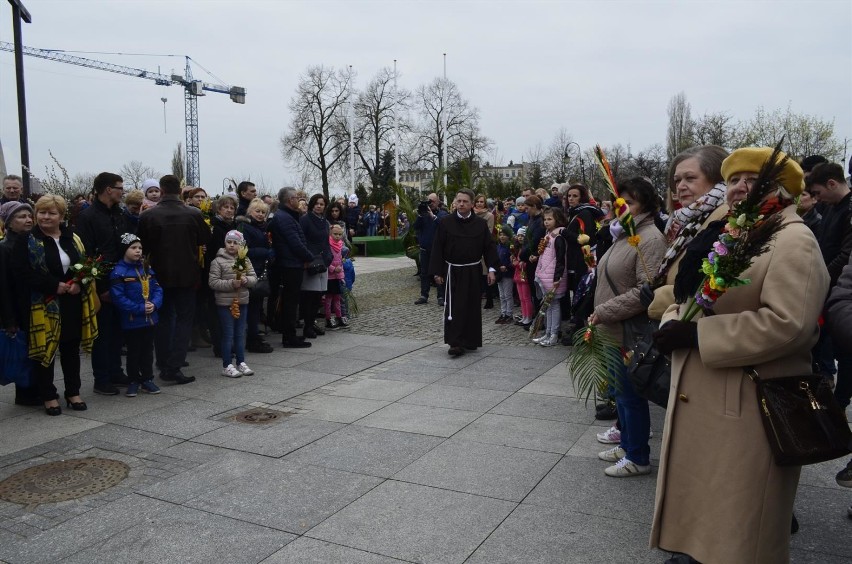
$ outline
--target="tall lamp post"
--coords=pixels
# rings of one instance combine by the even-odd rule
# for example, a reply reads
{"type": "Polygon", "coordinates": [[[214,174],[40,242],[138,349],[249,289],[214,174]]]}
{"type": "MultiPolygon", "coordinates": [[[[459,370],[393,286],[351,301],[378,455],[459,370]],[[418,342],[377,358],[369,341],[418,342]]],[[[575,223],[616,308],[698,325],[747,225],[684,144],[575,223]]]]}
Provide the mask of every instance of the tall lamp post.
{"type": "Polygon", "coordinates": [[[578,156],[580,164],[583,183],[586,186],[586,178],[585,174],[583,161],[582,156],[582,150],[579,144],[574,141],[567,143],[564,149],[563,162],[567,163],[570,159],[568,152],[568,148],[572,145],[576,145],[578,152],[578,156]]]}
{"type": "Polygon", "coordinates": [[[25,96],[21,22],[32,23],[31,15],[20,0],[8,0],[12,7],[14,44],[14,50],[16,73],[20,150],[22,169],[23,193],[25,197],[30,196],[30,168],[25,96]]]}

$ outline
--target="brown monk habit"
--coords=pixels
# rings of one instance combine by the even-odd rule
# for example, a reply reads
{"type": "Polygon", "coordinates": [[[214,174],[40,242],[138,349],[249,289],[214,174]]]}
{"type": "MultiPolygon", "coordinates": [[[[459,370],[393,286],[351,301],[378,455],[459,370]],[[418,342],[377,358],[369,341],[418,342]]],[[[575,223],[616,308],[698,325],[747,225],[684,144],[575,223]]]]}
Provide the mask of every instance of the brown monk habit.
{"type": "Polygon", "coordinates": [[[456,212],[439,221],[428,268],[429,276],[442,276],[446,281],[444,341],[452,347],[463,347],[471,350],[482,346],[482,325],[480,305],[482,267],[480,261],[483,257],[487,266],[494,269],[499,265],[496,247],[486,222],[472,213],[464,220],[456,212]],[[447,264],[468,266],[451,266],[447,264]]]}

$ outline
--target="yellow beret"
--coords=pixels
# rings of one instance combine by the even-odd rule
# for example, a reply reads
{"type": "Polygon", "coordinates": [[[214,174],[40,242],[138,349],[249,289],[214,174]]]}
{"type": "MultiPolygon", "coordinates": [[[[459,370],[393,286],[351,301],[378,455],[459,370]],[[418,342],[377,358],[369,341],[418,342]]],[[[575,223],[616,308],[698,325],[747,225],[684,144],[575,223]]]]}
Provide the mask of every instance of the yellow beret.
{"type": "MultiPolygon", "coordinates": [[[[773,151],[771,147],[748,147],[735,150],[722,162],[721,173],[726,182],[736,173],[741,173],[745,172],[758,173],[773,151]]],[[[804,190],[803,171],[799,164],[790,158],[786,163],[777,181],[793,196],[799,195],[804,190]]],[[[786,153],[780,152],[780,158],[784,157],[786,153]]]]}

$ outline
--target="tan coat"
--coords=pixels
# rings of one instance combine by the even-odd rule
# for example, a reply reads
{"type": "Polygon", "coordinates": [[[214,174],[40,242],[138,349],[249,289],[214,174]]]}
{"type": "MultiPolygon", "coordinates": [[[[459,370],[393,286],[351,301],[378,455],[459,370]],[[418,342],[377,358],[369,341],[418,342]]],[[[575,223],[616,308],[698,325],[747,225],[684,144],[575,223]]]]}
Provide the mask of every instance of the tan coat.
{"type": "MultiPolygon", "coordinates": [[[[762,379],[811,373],[810,351],[818,336],[817,320],[828,290],[829,278],[814,236],[790,206],[783,211],[785,224],[768,252],[758,257],[744,275],[752,283],[733,289],[718,299],[714,315],[698,319],[698,349],[680,349],[673,353],[671,389],[664,429],[650,546],[688,554],[704,564],[781,564],[789,561],[790,524],[800,467],[780,467],[775,464],[760,420],[754,384],[744,375],[743,367],[755,366],[762,379]]],[[[679,318],[678,306],[671,306],[662,321],[679,318]]]]}
{"type": "MultiPolygon", "coordinates": [[[[672,261],[666,275],[665,284],[656,289],[654,300],[650,305],[648,309],[648,315],[651,319],[660,320],[668,307],[675,303],[674,292],[674,282],[678,272],[680,262],[683,257],[686,246],[681,248],[677,257],[672,261]]],[[[729,206],[723,203],[706,218],[702,225],[701,230],[705,229],[709,223],[723,219],[728,214],[729,206]]]]}
{"type": "MultiPolygon", "coordinates": [[[[639,298],[639,290],[644,283],[648,281],[646,272],[635,248],[629,245],[626,236],[621,236],[599,261],[596,278],[594,310],[602,327],[621,344],[623,334],[622,321],[646,311],[639,298]],[[607,274],[618,291],[614,293],[607,279],[607,274]]],[[[635,217],[637,224],[637,232],[640,237],[639,248],[642,252],[651,276],[655,275],[666,248],[664,237],[654,223],[652,215],[641,214],[635,217]]]]}

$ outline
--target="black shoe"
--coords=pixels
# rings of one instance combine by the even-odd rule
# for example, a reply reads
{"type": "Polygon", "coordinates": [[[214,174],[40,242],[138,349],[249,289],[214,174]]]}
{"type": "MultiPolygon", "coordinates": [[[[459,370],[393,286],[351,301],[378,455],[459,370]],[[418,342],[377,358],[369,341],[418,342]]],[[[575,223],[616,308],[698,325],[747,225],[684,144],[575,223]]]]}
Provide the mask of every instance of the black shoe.
{"type": "Polygon", "coordinates": [[[325,335],[325,330],[317,324],[315,322],[313,325],[313,330],[316,334],[320,336],[325,335]]]}
{"type": "Polygon", "coordinates": [[[449,356],[457,357],[461,356],[465,353],[465,349],[462,347],[450,347],[448,351],[449,356]]]}
{"type": "Polygon", "coordinates": [[[699,564],[701,563],[686,554],[673,554],[673,556],[665,561],[664,564],[699,564]]]}
{"type": "Polygon", "coordinates": [[[186,361],[183,361],[181,365],[181,367],[189,367],[190,365],[190,363],[186,361]]]}
{"type": "Polygon", "coordinates": [[[126,387],[130,383],[129,379],[126,374],[121,374],[110,378],[110,381],[113,385],[121,387],[126,387]]]}
{"type": "Polygon", "coordinates": [[[799,530],[799,524],[794,512],[792,516],[791,529],[791,535],[797,533],[799,530]]]}
{"type": "Polygon", "coordinates": [[[54,406],[48,407],[49,406],[44,406],[45,412],[47,415],[52,416],[57,416],[61,415],[62,411],[61,412],[61,407],[57,405],[58,406],[54,406]]]}
{"type": "Polygon", "coordinates": [[[94,393],[109,396],[117,395],[121,392],[114,384],[110,383],[104,384],[95,384],[93,388],[94,393]]]}
{"type": "Polygon", "coordinates": [[[438,298],[437,300],[437,304],[441,307],[445,306],[445,302],[444,298],[438,298]]]}
{"type": "Polygon", "coordinates": [[[417,299],[414,303],[416,305],[426,304],[428,302],[428,298],[424,297],[421,296],[421,297],[417,299]]]}
{"type": "Polygon", "coordinates": [[[286,340],[282,342],[282,348],[308,348],[312,346],[312,344],[303,340],[297,338],[292,340],[286,340]]]}
{"type": "Polygon", "coordinates": [[[160,378],[165,381],[170,382],[176,385],[181,385],[190,383],[195,381],[195,376],[185,376],[180,370],[176,370],[178,371],[167,373],[161,373],[160,378]]]}
{"type": "Polygon", "coordinates": [[[610,405],[602,409],[597,411],[595,415],[595,419],[600,420],[612,420],[617,419],[618,416],[617,411],[614,405],[610,405]]]}
{"type": "Polygon", "coordinates": [[[488,299],[483,307],[483,309],[493,309],[494,306],[493,301],[492,299],[488,299]]]}
{"type": "Polygon", "coordinates": [[[303,338],[308,339],[314,339],[317,337],[317,333],[311,328],[312,329],[304,329],[303,332],[303,338]]]}
{"type": "Polygon", "coordinates": [[[68,407],[75,411],[87,411],[87,404],[84,402],[72,402],[66,395],[65,399],[68,407]]]}
{"type": "Polygon", "coordinates": [[[251,341],[246,344],[246,351],[254,353],[270,353],[274,350],[268,343],[262,340],[254,340],[256,341],[251,341]]]}

